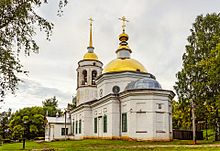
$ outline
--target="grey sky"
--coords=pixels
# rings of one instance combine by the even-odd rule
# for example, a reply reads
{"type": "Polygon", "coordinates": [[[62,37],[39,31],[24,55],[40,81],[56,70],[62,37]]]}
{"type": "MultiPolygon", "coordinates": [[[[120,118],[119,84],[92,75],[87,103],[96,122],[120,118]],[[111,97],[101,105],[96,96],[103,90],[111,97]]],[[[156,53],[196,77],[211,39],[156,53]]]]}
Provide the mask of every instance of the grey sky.
{"type": "Polygon", "coordinates": [[[40,33],[36,36],[40,49],[40,54],[31,54],[31,57],[22,57],[24,68],[30,71],[28,76],[20,75],[24,82],[20,86],[20,90],[16,92],[16,97],[9,95],[5,100],[2,110],[6,110],[10,107],[14,110],[28,106],[40,105],[44,99],[55,96],[59,99],[59,107],[64,108],[70,101],[72,96],[76,91],[76,74],[77,62],[82,59],[87,50],[89,34],[89,23],[88,18],[92,16],[95,19],[93,31],[95,51],[101,61],[105,64],[116,57],[115,51],[119,45],[118,36],[121,32],[121,22],[117,19],[122,16],[126,16],[130,22],[127,25],[126,31],[129,36],[129,46],[133,52],[131,56],[141,62],[150,73],[154,74],[164,89],[169,89],[173,90],[173,86],[176,80],[175,75],[181,68],[182,60],[181,60],[185,45],[188,44],[186,40],[190,33],[189,31],[197,15],[216,12],[220,12],[220,0],[133,0],[113,0],[109,1],[99,0],[69,0],[69,4],[64,10],[64,14],[61,18],[56,16],[57,6],[55,2],[49,4],[38,10],[40,14],[47,18],[55,24],[54,32],[50,42],[46,41],[44,34],[40,33]]]}

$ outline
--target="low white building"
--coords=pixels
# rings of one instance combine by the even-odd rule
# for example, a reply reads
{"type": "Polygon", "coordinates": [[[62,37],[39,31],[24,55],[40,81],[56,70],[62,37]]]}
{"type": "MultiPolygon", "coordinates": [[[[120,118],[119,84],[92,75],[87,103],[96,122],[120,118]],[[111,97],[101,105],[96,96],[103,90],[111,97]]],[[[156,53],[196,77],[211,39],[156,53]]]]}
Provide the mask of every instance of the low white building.
{"type": "MultiPolygon", "coordinates": [[[[71,116],[71,133],[74,139],[96,138],[113,139],[127,139],[160,141],[158,140],[168,141],[172,140],[172,109],[171,102],[175,94],[171,91],[162,89],[160,84],[156,80],[155,76],[148,72],[142,64],[130,56],[132,52],[127,43],[129,37],[125,32],[124,25],[123,28],[123,32],[119,36],[120,43],[118,49],[116,50],[117,58],[108,63],[104,68],[102,63],[94,52],[94,48],[92,44],[92,23],[90,23],[90,43],[88,48],[88,52],[84,55],[83,59],[78,62],[77,75],[77,85],[76,108],[70,112],[71,116]]],[[[125,18],[121,19],[125,22],[125,18]]]]}
{"type": "Polygon", "coordinates": [[[71,129],[70,121],[71,121],[69,117],[65,119],[65,117],[46,117],[47,121],[45,128],[45,141],[50,141],[64,139],[68,139],[73,135],[69,135],[72,134],[71,129]]]}

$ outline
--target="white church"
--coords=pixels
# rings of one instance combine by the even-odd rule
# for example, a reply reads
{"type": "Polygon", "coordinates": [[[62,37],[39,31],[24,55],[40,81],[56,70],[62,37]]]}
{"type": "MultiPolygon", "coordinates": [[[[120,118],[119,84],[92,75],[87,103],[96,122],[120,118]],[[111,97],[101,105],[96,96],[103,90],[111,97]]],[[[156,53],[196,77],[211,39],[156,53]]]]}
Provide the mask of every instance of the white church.
{"type": "Polygon", "coordinates": [[[161,86],[153,74],[149,73],[141,63],[131,57],[132,50],[129,47],[127,42],[129,38],[125,31],[125,26],[126,18],[122,16],[122,32],[119,36],[119,46],[116,50],[116,58],[114,59],[103,67],[103,63],[98,58],[92,43],[92,19],[90,19],[90,40],[88,50],[81,60],[78,62],[77,75],[77,83],[76,108],[70,111],[70,115],[64,121],[64,117],[47,117],[48,122],[46,126],[45,135],[45,141],[51,141],[57,139],[65,139],[63,138],[74,139],[99,138],[104,139],[123,139],[140,140],[163,141],[172,141],[172,109],[171,102],[175,94],[171,91],[162,89],[161,86]]]}

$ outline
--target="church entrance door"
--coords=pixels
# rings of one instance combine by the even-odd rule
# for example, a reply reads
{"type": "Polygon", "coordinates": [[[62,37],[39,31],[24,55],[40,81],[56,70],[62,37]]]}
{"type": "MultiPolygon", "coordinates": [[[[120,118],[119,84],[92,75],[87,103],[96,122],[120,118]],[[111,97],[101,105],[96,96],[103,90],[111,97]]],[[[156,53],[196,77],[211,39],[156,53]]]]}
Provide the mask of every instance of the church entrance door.
{"type": "Polygon", "coordinates": [[[98,137],[103,137],[103,120],[102,116],[99,116],[98,119],[98,137]]]}

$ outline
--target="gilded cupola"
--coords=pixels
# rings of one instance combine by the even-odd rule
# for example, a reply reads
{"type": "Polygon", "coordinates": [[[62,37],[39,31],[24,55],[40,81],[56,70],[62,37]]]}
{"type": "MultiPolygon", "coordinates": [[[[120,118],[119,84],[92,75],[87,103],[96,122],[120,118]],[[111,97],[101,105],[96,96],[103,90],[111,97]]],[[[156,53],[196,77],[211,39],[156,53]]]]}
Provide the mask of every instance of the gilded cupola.
{"type": "Polygon", "coordinates": [[[129,38],[128,34],[125,33],[125,26],[126,28],[125,22],[128,22],[124,16],[122,18],[118,18],[122,21],[122,30],[123,28],[122,34],[119,35],[119,41],[120,41],[118,49],[116,50],[117,58],[113,60],[104,67],[103,73],[104,73],[123,72],[124,71],[142,72],[146,73],[147,72],[145,68],[141,63],[136,60],[131,58],[130,55],[132,52],[128,45],[128,42],[127,42],[129,38]]]}

